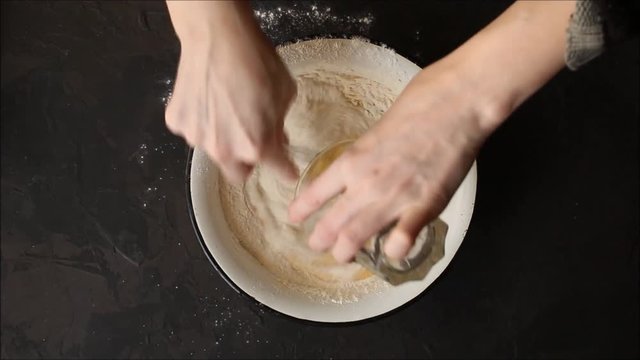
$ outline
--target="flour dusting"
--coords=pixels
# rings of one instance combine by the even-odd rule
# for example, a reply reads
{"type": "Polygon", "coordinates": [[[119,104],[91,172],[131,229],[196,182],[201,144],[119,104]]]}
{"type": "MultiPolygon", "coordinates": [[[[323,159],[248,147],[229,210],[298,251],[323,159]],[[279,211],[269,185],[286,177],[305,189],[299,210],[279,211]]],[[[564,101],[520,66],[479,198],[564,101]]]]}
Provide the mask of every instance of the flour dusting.
{"type": "Polygon", "coordinates": [[[327,29],[338,29],[342,33],[367,35],[375,21],[375,17],[370,12],[363,12],[358,14],[348,15],[339,14],[329,6],[293,1],[284,6],[278,7],[264,6],[260,3],[256,4],[254,14],[262,29],[277,42],[292,40],[286,38],[290,33],[300,37],[316,35],[330,31],[337,31],[327,29]]]}

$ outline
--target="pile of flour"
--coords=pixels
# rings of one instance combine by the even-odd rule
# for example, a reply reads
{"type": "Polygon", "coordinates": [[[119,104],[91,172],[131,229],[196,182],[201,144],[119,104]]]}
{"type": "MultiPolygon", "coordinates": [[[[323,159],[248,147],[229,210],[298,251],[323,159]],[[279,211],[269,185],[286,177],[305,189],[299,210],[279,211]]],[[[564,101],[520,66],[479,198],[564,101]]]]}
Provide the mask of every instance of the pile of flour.
{"type": "MultiPolygon", "coordinates": [[[[284,283],[317,301],[342,303],[357,301],[360,296],[387,288],[386,283],[373,276],[358,264],[341,265],[334,262],[330,254],[320,254],[312,251],[305,245],[310,231],[308,226],[296,226],[288,222],[287,209],[294,196],[295,183],[289,184],[283,182],[268,169],[258,167],[245,185],[232,185],[220,178],[220,196],[224,213],[230,228],[241,245],[284,283]]],[[[299,169],[304,169],[315,154],[336,141],[358,138],[378,120],[391,104],[395,96],[391,90],[379,83],[352,73],[318,68],[295,75],[299,92],[285,120],[285,128],[290,140],[290,155],[299,169]]]]}

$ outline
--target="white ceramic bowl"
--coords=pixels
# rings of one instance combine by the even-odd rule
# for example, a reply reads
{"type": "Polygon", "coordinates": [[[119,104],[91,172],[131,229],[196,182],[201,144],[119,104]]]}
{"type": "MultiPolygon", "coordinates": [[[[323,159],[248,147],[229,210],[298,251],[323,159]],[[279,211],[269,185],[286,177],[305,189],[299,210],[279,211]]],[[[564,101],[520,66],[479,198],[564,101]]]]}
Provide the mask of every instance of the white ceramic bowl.
{"type": "MultiPolygon", "coordinates": [[[[188,189],[190,200],[190,209],[194,226],[205,251],[214,265],[231,286],[270,308],[284,314],[301,319],[321,322],[336,323],[359,321],[387,313],[410,301],[423,292],[446,269],[462,242],[472,215],[476,190],[477,174],[475,162],[445,210],[440,216],[449,226],[445,242],[445,255],[431,270],[424,280],[387,288],[378,293],[362,296],[358,302],[341,304],[316,302],[293,290],[285,287],[251,255],[235,241],[225,220],[219,197],[218,187],[219,171],[202,150],[195,149],[189,162],[188,175],[188,189]]],[[[323,63],[323,67],[333,67],[338,70],[347,68],[384,84],[398,94],[421,68],[389,49],[359,40],[339,39],[317,39],[286,45],[277,49],[294,75],[317,67],[317,63],[323,63]]]]}

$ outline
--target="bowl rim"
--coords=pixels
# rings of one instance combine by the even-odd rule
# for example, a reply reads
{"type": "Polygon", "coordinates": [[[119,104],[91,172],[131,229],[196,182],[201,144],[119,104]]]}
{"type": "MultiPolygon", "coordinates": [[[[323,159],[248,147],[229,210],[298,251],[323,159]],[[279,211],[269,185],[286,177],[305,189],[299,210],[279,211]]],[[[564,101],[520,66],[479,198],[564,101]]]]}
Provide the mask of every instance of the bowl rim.
{"type": "MultiPolygon", "coordinates": [[[[279,318],[291,320],[299,323],[313,326],[338,328],[377,322],[394,315],[408,308],[418,301],[441,282],[443,277],[447,278],[447,269],[456,261],[459,256],[453,256],[442,272],[423,290],[401,305],[382,313],[369,317],[356,320],[351,320],[339,322],[328,322],[299,318],[280,311],[264,304],[246,292],[229,277],[218,263],[206,244],[197,222],[191,194],[191,170],[195,149],[189,147],[185,169],[185,186],[189,218],[199,243],[209,261],[216,271],[230,287],[252,306],[259,309],[263,309],[279,318]]],[[[424,62],[411,55],[401,52],[384,42],[366,35],[334,33],[319,33],[314,35],[289,38],[278,41],[273,41],[271,36],[267,35],[273,43],[276,48],[306,41],[326,39],[345,40],[361,40],[380,47],[390,49],[402,57],[422,68],[426,66],[424,62]]],[[[470,219],[462,239],[466,238],[472,224],[473,214],[476,207],[472,204],[470,219]]],[[[462,240],[455,254],[460,251],[464,242],[462,240]]],[[[475,159],[472,166],[477,168],[477,159],[475,159]]],[[[474,197],[477,197],[477,190],[474,190],[474,197]]],[[[477,189],[477,179],[474,187],[477,189]]]]}
{"type": "Polygon", "coordinates": [[[185,168],[185,186],[189,218],[197,239],[207,258],[216,271],[230,287],[251,305],[260,309],[265,309],[278,317],[309,325],[329,327],[345,327],[349,326],[375,322],[404,310],[420,299],[428,292],[436,286],[446,274],[446,270],[457,257],[453,256],[451,261],[440,275],[425,289],[408,301],[401,305],[389,311],[370,317],[357,320],[353,320],[341,322],[326,322],[299,318],[279,311],[259,301],[246,292],[229,277],[218,263],[213,255],[207,246],[198,226],[192,199],[191,186],[191,170],[195,149],[190,148],[187,156],[187,160],[185,168]]]}

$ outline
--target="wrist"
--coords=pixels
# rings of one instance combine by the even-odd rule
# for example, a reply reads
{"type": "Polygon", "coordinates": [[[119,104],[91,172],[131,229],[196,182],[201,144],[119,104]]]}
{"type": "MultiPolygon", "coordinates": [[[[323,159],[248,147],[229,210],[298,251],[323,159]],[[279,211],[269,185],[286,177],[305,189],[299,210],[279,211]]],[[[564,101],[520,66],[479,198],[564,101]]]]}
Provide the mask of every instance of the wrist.
{"type": "Polygon", "coordinates": [[[461,114],[460,118],[463,123],[457,125],[477,135],[479,139],[487,138],[498,127],[504,122],[515,108],[513,104],[514,98],[512,94],[493,83],[489,72],[482,71],[477,68],[473,60],[468,61],[463,57],[449,55],[421,71],[416,80],[424,88],[419,92],[429,94],[439,94],[440,101],[448,103],[447,107],[453,107],[461,114]]]}
{"type": "Polygon", "coordinates": [[[500,69],[489,69],[485,63],[473,61],[473,57],[459,61],[455,58],[451,59],[452,63],[450,71],[454,74],[460,86],[459,91],[463,92],[473,118],[477,123],[477,127],[486,137],[494,131],[505,121],[518,106],[520,95],[518,85],[513,82],[512,78],[500,79],[500,69]]]}
{"type": "Polygon", "coordinates": [[[480,127],[489,131],[495,130],[513,111],[564,67],[565,31],[568,25],[570,15],[575,7],[574,1],[544,2],[520,1],[515,3],[497,19],[441,61],[441,66],[456,74],[457,79],[464,87],[459,90],[468,94],[467,100],[472,103],[480,127]]]}

